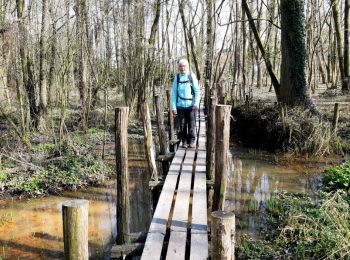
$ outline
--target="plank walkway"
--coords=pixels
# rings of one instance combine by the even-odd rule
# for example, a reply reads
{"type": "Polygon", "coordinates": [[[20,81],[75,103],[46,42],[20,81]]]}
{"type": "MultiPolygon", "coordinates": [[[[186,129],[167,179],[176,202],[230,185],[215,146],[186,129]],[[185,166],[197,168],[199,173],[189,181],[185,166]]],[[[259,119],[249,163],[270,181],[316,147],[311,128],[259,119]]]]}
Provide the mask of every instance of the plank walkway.
{"type": "Polygon", "coordinates": [[[148,233],[141,259],[145,260],[165,258],[168,259],[208,259],[207,205],[206,182],[206,153],[205,149],[206,135],[205,120],[203,112],[199,111],[199,116],[197,120],[198,140],[196,148],[179,148],[175,155],[164,183],[163,187],[148,233]]]}

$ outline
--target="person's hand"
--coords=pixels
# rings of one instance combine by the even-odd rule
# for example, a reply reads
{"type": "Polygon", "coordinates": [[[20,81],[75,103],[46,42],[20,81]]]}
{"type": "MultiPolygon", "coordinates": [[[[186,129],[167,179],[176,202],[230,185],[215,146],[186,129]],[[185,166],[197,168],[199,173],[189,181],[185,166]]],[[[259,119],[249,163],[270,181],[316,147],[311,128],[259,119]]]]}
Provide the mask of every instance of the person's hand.
{"type": "Polygon", "coordinates": [[[172,111],[172,112],[175,117],[177,115],[177,111],[175,110],[172,111]]]}
{"type": "Polygon", "coordinates": [[[194,104],[192,108],[193,112],[197,112],[197,106],[195,105],[194,104]]]}

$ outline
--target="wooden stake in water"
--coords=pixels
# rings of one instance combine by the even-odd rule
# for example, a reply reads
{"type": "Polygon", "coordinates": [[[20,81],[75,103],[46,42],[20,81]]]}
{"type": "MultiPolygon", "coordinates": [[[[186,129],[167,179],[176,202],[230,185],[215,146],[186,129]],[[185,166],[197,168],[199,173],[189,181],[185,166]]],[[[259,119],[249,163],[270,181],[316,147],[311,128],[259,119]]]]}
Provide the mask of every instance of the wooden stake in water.
{"type": "Polygon", "coordinates": [[[175,140],[175,134],[174,117],[173,112],[171,109],[171,89],[167,89],[166,92],[166,94],[168,102],[168,120],[169,130],[170,148],[170,152],[175,152],[175,144],[173,143],[175,140]]]}
{"type": "Polygon", "coordinates": [[[128,123],[129,107],[119,107],[115,109],[115,143],[116,163],[117,185],[117,244],[121,245],[130,242],[129,235],[129,201],[128,194],[129,189],[128,180],[129,180],[128,173],[128,142],[127,133],[128,123]]]}
{"type": "Polygon", "coordinates": [[[235,242],[235,214],[232,212],[216,211],[211,214],[212,219],[211,232],[211,259],[220,260],[234,260],[235,258],[234,252],[235,242]]]}
{"type": "Polygon", "coordinates": [[[144,138],[145,153],[147,161],[150,176],[149,177],[156,181],[158,181],[158,174],[155,159],[155,152],[153,146],[153,142],[152,131],[150,114],[148,104],[145,102],[141,104],[141,113],[143,122],[144,138]]]}
{"type": "Polygon", "coordinates": [[[340,104],[336,103],[334,105],[334,112],[332,126],[333,133],[335,133],[335,135],[337,131],[337,127],[339,118],[339,105],[340,104]]]}
{"type": "Polygon", "coordinates": [[[88,251],[88,206],[89,204],[87,200],[73,200],[75,201],[64,203],[62,206],[63,227],[64,247],[64,251],[65,259],[70,260],[86,260],[89,258],[88,251]]]}
{"type": "Polygon", "coordinates": [[[216,106],[215,121],[216,132],[215,139],[215,177],[214,190],[213,207],[213,211],[220,210],[224,210],[225,200],[225,196],[227,180],[228,172],[228,157],[229,141],[231,106],[218,105],[216,106]]]}
{"type": "Polygon", "coordinates": [[[210,180],[214,180],[215,164],[215,108],[217,104],[217,100],[215,96],[211,96],[209,100],[209,109],[208,118],[207,125],[208,123],[207,132],[207,146],[206,163],[207,179],[210,180]]]}
{"type": "MultiPolygon", "coordinates": [[[[161,103],[162,101],[161,96],[157,95],[155,97],[156,108],[157,120],[159,143],[160,147],[159,152],[160,155],[166,155],[170,152],[169,151],[167,144],[166,134],[164,124],[164,118],[163,111],[161,103]]],[[[169,165],[168,161],[164,161],[166,162],[162,162],[163,170],[163,174],[166,174],[168,170],[169,165]]]]}

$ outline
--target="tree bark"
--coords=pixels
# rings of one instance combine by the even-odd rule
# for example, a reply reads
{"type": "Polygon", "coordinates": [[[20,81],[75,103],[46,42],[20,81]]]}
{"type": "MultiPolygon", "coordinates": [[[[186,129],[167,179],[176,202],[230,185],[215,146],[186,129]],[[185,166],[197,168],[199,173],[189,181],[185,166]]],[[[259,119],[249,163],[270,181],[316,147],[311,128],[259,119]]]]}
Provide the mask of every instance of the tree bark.
{"type": "Polygon", "coordinates": [[[346,88],[345,87],[344,83],[346,82],[344,68],[344,52],[342,44],[343,42],[343,35],[342,35],[340,19],[339,14],[339,9],[338,0],[331,0],[333,17],[334,23],[335,34],[336,38],[336,42],[338,58],[339,70],[342,84],[342,88],[346,88]]]}
{"type": "Polygon", "coordinates": [[[350,90],[349,67],[349,0],[345,0],[344,13],[344,80],[342,83],[342,91],[348,91],[350,90]]]}
{"type": "Polygon", "coordinates": [[[281,74],[281,87],[278,100],[282,103],[289,106],[299,106],[297,105],[306,106],[310,101],[307,93],[306,72],[305,74],[306,62],[305,29],[304,0],[294,0],[296,1],[281,0],[281,24],[282,30],[281,47],[282,51],[281,74]]]}
{"type": "Polygon", "coordinates": [[[130,229],[129,225],[130,221],[129,189],[128,158],[128,144],[127,133],[128,123],[129,107],[119,107],[115,109],[115,128],[116,126],[115,135],[116,161],[117,189],[117,232],[118,230],[117,241],[118,245],[125,244],[130,242],[130,229]]]}
{"type": "Polygon", "coordinates": [[[38,124],[40,129],[44,129],[46,128],[47,106],[47,87],[45,74],[46,66],[46,59],[45,55],[46,47],[46,40],[45,40],[47,29],[47,23],[46,19],[47,13],[47,0],[42,0],[42,16],[41,31],[39,43],[39,90],[40,96],[39,103],[39,107],[38,111],[39,115],[39,120],[38,124]]]}

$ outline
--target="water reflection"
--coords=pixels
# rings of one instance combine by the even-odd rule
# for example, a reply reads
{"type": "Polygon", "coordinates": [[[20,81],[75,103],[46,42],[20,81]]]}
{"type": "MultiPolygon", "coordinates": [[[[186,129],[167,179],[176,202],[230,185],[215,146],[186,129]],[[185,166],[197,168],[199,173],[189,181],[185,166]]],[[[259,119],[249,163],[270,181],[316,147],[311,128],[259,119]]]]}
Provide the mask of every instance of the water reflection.
{"type": "Polygon", "coordinates": [[[266,203],[273,194],[279,192],[301,193],[312,192],[310,184],[314,183],[315,174],[306,174],[302,171],[303,167],[294,165],[289,167],[281,165],[277,165],[265,160],[254,159],[252,155],[250,159],[246,154],[242,157],[235,150],[229,158],[229,169],[225,209],[230,211],[234,211],[236,215],[237,229],[240,232],[249,233],[253,236],[263,225],[262,220],[253,212],[262,211],[266,209],[266,203]]]}
{"type": "MultiPolygon", "coordinates": [[[[0,258],[9,259],[63,259],[62,205],[65,201],[75,199],[89,199],[89,254],[91,259],[109,259],[108,252],[116,237],[117,232],[116,225],[116,189],[115,181],[112,180],[99,187],[92,187],[83,191],[71,192],[66,192],[59,196],[53,196],[37,199],[20,201],[16,200],[0,201],[0,236],[0,258]]],[[[150,202],[150,198],[147,180],[147,174],[145,168],[146,164],[141,160],[143,147],[143,143],[132,143],[130,151],[131,155],[134,160],[130,163],[130,168],[129,172],[130,178],[130,200],[131,232],[138,232],[147,230],[151,219],[150,202]]]]}

